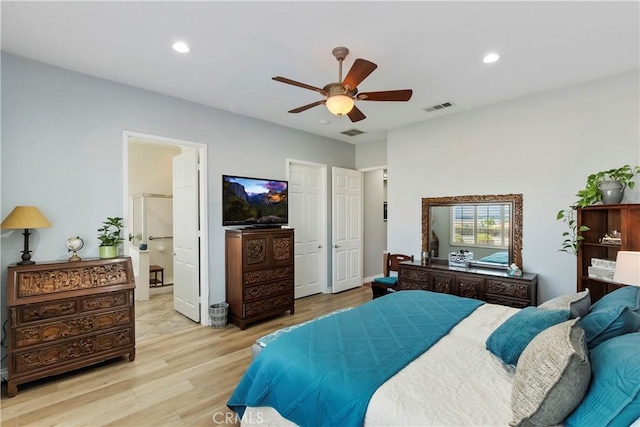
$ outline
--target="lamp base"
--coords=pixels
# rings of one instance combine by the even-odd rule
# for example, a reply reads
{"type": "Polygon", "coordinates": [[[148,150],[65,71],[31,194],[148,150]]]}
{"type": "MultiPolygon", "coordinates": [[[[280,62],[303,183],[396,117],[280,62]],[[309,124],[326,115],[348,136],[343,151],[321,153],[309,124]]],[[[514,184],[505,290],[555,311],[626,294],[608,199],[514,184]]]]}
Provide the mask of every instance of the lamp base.
{"type": "Polygon", "coordinates": [[[24,260],[22,261],[17,263],[17,265],[28,265],[35,264],[35,262],[30,260],[24,260]]]}

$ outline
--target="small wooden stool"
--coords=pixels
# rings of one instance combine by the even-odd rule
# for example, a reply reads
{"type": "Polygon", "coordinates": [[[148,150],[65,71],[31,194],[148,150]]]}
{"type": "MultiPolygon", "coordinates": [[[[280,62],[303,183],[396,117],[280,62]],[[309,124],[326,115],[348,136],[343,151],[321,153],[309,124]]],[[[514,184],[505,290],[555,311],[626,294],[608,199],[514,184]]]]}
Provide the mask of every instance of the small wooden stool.
{"type": "Polygon", "coordinates": [[[149,269],[150,275],[150,279],[149,281],[151,286],[164,286],[164,268],[160,266],[156,265],[150,265],[149,269]],[[158,273],[160,273],[160,279],[158,279],[158,273]],[[153,277],[151,277],[151,274],[153,274],[153,277]]]}

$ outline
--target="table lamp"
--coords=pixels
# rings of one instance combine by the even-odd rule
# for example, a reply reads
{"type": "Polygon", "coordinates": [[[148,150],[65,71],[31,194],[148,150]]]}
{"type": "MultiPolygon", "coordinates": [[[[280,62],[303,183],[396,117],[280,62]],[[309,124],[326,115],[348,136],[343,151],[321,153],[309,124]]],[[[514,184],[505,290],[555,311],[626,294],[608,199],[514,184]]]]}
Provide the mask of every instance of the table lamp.
{"type": "Polygon", "coordinates": [[[35,264],[35,262],[30,260],[31,256],[31,252],[29,249],[29,229],[42,228],[52,227],[49,222],[36,206],[16,206],[0,225],[0,229],[24,229],[24,249],[22,252],[22,261],[17,263],[19,265],[35,264]]]}
{"type": "Polygon", "coordinates": [[[613,280],[616,282],[627,285],[640,286],[640,252],[630,251],[618,251],[616,261],[616,266],[613,280]]]}

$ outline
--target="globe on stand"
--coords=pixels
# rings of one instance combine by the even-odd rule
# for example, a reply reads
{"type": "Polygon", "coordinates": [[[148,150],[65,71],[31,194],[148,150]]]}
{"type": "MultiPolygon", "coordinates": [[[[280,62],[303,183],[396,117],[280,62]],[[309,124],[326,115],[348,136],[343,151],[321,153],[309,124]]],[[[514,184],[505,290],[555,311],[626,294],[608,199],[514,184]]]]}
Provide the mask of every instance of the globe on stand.
{"type": "Polygon", "coordinates": [[[72,251],[73,255],[68,259],[71,262],[79,261],[82,259],[76,253],[83,247],[84,243],[82,239],[78,236],[76,237],[72,237],[66,240],[66,246],[68,251],[72,251]]]}

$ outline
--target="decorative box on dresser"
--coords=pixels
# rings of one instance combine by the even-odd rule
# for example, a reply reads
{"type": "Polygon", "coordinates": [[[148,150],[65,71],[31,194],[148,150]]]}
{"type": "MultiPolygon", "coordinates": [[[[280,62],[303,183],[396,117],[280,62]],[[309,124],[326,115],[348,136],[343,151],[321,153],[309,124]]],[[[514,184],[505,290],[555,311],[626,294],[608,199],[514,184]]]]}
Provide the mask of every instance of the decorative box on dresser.
{"type": "Polygon", "coordinates": [[[97,259],[74,262],[67,261],[24,265],[12,265],[8,267],[7,303],[9,322],[8,345],[8,397],[16,396],[19,384],[76,369],[124,355],[132,362],[135,357],[134,276],[130,257],[101,260],[97,259]]]}
{"type": "Polygon", "coordinates": [[[424,290],[450,294],[482,300],[491,303],[510,306],[520,308],[537,305],[537,288],[538,278],[536,274],[525,273],[520,277],[509,277],[506,270],[474,267],[466,268],[450,267],[446,264],[435,263],[423,265],[419,261],[409,262],[399,263],[398,282],[398,290],[424,290]]]}
{"type": "Polygon", "coordinates": [[[620,204],[618,205],[596,205],[577,209],[577,224],[589,227],[590,231],[582,232],[581,236],[585,239],[580,242],[577,254],[577,290],[582,291],[589,287],[591,299],[594,303],[606,294],[622,286],[611,281],[611,279],[594,277],[590,277],[589,270],[593,259],[603,259],[615,262],[618,250],[631,251],[640,251],[640,204],[620,204]],[[621,234],[619,244],[608,244],[602,242],[602,238],[613,231],[617,231],[621,234]]]}
{"type": "Polygon", "coordinates": [[[294,230],[287,228],[247,228],[245,229],[230,229],[226,231],[226,300],[229,305],[229,320],[244,330],[249,323],[277,315],[287,310],[294,315],[294,230]]]}

